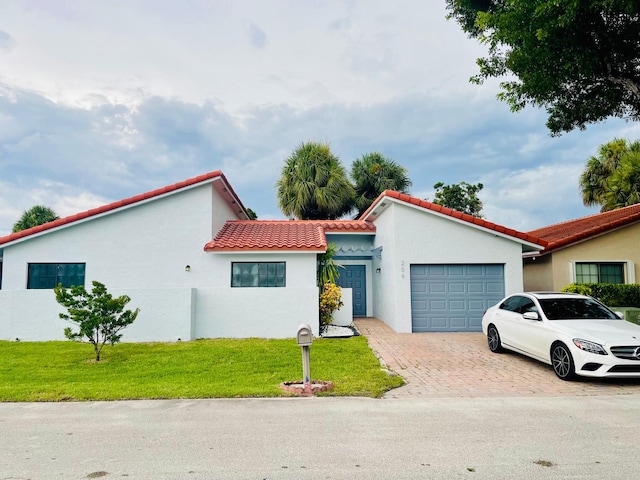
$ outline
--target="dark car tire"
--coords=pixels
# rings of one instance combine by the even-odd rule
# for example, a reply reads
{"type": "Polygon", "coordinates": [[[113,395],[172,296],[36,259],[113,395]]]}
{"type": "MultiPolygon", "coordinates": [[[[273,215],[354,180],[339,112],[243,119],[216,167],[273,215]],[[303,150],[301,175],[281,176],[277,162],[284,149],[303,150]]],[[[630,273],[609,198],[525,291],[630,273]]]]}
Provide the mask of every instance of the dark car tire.
{"type": "Polygon", "coordinates": [[[502,348],[500,336],[496,327],[492,323],[487,330],[487,340],[488,346],[491,352],[495,353],[499,353],[503,352],[503,348],[502,348]]]}
{"type": "Polygon", "coordinates": [[[569,350],[563,343],[555,343],[551,349],[551,359],[553,368],[555,373],[561,380],[568,381],[575,379],[575,365],[569,350]]]}

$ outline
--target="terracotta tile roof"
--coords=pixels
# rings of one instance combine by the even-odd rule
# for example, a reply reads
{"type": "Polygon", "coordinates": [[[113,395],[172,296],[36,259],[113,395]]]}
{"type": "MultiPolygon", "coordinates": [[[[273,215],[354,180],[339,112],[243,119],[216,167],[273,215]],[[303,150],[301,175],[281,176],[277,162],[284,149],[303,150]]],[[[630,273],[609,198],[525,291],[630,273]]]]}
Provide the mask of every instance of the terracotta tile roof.
{"type": "Polygon", "coordinates": [[[529,234],[543,239],[548,242],[547,252],[565,246],[584,240],[630,224],[635,222],[640,221],[640,203],[619,209],[607,212],[595,214],[530,231],[529,234]]]}
{"type": "Polygon", "coordinates": [[[375,232],[375,226],[368,222],[353,220],[316,221],[311,220],[231,220],[226,222],[214,239],[205,245],[205,251],[278,251],[282,250],[295,251],[325,251],[327,247],[326,233],[342,232],[346,233],[361,232],[375,232]]]}
{"type": "Polygon", "coordinates": [[[78,221],[109,212],[127,206],[182,189],[191,186],[218,178],[224,181],[225,187],[232,197],[238,202],[241,209],[246,211],[221,171],[214,171],[198,176],[167,186],[89,210],[25,230],[0,237],[0,245],[1,245],[78,221]]]}
{"type": "Polygon", "coordinates": [[[545,248],[548,242],[530,233],[521,232],[488,221],[481,218],[476,217],[411,196],[391,190],[386,190],[379,196],[364,214],[360,218],[361,221],[371,216],[375,216],[375,210],[384,203],[384,198],[390,198],[405,203],[429,210],[447,216],[487,229],[528,242],[545,248]]]}

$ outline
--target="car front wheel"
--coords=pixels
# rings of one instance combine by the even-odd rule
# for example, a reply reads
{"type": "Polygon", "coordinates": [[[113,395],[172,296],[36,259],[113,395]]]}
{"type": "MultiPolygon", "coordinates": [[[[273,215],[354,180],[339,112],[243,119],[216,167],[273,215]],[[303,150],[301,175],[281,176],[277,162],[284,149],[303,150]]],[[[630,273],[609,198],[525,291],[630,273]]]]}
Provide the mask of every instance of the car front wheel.
{"type": "Polygon", "coordinates": [[[488,346],[491,352],[495,353],[499,353],[503,351],[501,343],[501,339],[496,327],[493,325],[489,325],[487,332],[487,338],[488,346]]]}
{"type": "Polygon", "coordinates": [[[552,346],[551,356],[552,364],[555,374],[561,379],[566,381],[571,380],[575,377],[575,369],[572,357],[567,347],[563,343],[558,343],[552,346]]]}

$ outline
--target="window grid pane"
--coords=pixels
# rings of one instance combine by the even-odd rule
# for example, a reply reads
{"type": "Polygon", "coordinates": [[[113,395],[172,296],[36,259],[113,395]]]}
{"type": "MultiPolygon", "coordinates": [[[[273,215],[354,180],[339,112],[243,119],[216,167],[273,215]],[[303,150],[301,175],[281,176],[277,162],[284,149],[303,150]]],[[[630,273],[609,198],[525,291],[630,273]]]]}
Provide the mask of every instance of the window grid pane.
{"type": "Polygon", "coordinates": [[[623,283],[623,270],[622,265],[618,264],[601,264],[599,274],[600,278],[600,283],[617,284],[623,283]]]}
{"type": "Polygon", "coordinates": [[[231,287],[285,287],[285,262],[269,262],[247,263],[234,262],[232,265],[232,272],[231,287]]]}
{"type": "Polygon", "coordinates": [[[599,283],[620,284],[624,283],[624,266],[620,263],[576,263],[576,283],[599,283]]]}
{"type": "Polygon", "coordinates": [[[45,264],[32,264],[28,264],[28,272],[27,289],[52,289],[59,284],[66,288],[73,286],[84,286],[85,280],[85,264],[57,264],[53,263],[45,264]]]}

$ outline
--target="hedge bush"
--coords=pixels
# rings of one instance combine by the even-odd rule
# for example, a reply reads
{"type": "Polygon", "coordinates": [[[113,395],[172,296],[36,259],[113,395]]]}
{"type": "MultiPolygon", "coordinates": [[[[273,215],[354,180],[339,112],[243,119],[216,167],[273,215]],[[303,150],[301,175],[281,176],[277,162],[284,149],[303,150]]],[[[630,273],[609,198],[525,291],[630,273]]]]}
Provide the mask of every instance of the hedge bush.
{"type": "Polygon", "coordinates": [[[600,283],[578,284],[573,283],[564,287],[561,291],[566,292],[577,293],[591,296],[599,300],[606,305],[610,307],[640,307],[640,285],[636,284],[604,284],[600,283]]]}

